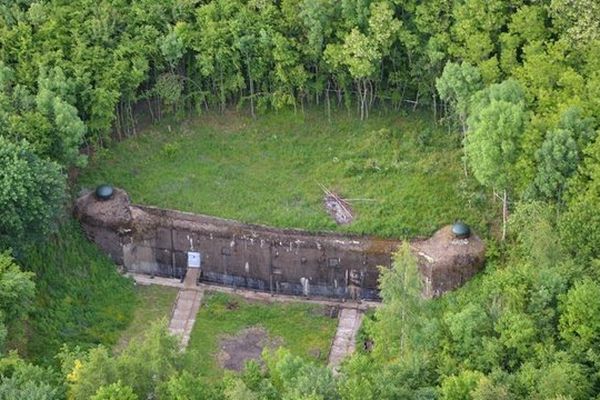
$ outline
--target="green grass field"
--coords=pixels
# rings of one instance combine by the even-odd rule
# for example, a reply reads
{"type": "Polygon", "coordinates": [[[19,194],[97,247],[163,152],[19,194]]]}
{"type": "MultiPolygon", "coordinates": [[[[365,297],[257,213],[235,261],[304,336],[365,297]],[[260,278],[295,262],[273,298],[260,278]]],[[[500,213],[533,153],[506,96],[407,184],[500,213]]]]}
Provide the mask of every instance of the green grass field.
{"type": "Polygon", "coordinates": [[[132,320],[128,327],[123,331],[115,348],[116,352],[122,350],[132,339],[143,336],[147,328],[152,324],[161,320],[168,321],[178,292],[177,288],[166,287],[157,285],[143,286],[139,285],[135,287],[135,307],[132,320]]]}
{"type": "Polygon", "coordinates": [[[202,306],[197,316],[185,357],[186,370],[198,373],[210,380],[220,377],[223,373],[216,360],[219,340],[222,336],[235,334],[246,328],[259,326],[265,329],[270,337],[280,339],[282,346],[290,350],[293,354],[323,363],[327,361],[328,352],[337,326],[337,320],[325,315],[325,310],[322,306],[303,303],[272,303],[252,302],[237,296],[214,292],[209,292],[205,294],[202,306]]]}
{"type": "Polygon", "coordinates": [[[462,218],[485,235],[493,215],[484,192],[470,179],[466,179],[462,172],[461,152],[457,137],[433,122],[427,114],[372,116],[366,123],[344,113],[336,113],[330,122],[322,113],[310,112],[304,115],[291,112],[281,112],[261,116],[255,120],[238,114],[206,115],[182,123],[168,122],[149,128],[136,137],[117,144],[93,157],[80,179],[81,186],[89,188],[104,182],[127,189],[134,202],[240,220],[245,222],[306,229],[316,231],[327,230],[384,236],[405,237],[430,234],[441,226],[462,218]],[[368,199],[351,203],[356,219],[349,226],[337,226],[324,209],[321,184],[348,199],[368,199]]]}

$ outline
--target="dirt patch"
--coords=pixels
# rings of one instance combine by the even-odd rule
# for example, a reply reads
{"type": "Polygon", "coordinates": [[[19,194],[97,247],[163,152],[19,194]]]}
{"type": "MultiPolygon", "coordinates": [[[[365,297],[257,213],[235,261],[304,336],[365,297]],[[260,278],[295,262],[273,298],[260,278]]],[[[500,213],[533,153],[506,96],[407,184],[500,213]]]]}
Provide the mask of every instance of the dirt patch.
{"type": "Polygon", "coordinates": [[[353,213],[351,207],[349,203],[339,196],[333,193],[327,193],[324,198],[324,206],[329,215],[335,220],[337,224],[341,225],[350,224],[354,218],[353,213]]]}
{"type": "Polygon", "coordinates": [[[96,198],[94,192],[90,191],[78,198],[75,204],[75,216],[84,222],[97,226],[112,228],[116,230],[129,228],[132,223],[132,216],[130,206],[130,199],[126,192],[115,187],[113,194],[109,200],[101,201],[96,198]]]}
{"type": "Polygon", "coordinates": [[[242,371],[247,360],[259,360],[263,350],[266,348],[275,349],[283,344],[282,338],[270,338],[267,331],[261,327],[251,327],[241,331],[234,335],[229,335],[222,338],[219,342],[219,353],[217,357],[219,364],[222,368],[237,371],[242,371]]]}
{"type": "Polygon", "coordinates": [[[472,258],[478,261],[474,263],[477,264],[483,262],[485,251],[485,246],[483,242],[480,238],[473,234],[467,238],[462,239],[456,238],[452,231],[452,226],[447,226],[437,231],[430,239],[412,242],[412,247],[418,250],[417,254],[429,262],[435,262],[438,264],[446,264],[450,267],[462,266],[462,263],[457,262],[456,258],[472,258]]]}
{"type": "Polygon", "coordinates": [[[229,310],[236,310],[239,308],[239,304],[237,301],[233,300],[229,300],[226,305],[226,308],[229,310]]]}

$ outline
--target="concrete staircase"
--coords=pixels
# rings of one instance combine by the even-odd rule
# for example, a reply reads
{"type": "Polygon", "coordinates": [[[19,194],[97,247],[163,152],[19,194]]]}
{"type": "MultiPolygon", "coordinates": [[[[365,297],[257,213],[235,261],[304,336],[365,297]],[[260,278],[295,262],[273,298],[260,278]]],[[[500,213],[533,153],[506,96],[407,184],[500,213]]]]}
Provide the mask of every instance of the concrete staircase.
{"type": "Polygon", "coordinates": [[[196,316],[201,304],[203,296],[203,291],[198,289],[196,285],[200,270],[189,268],[186,274],[183,287],[179,292],[171,316],[169,327],[169,331],[173,334],[181,337],[181,349],[184,350],[187,346],[196,318],[196,316]]]}
{"type": "Polygon", "coordinates": [[[341,308],[338,319],[338,325],[332,346],[329,355],[329,366],[333,369],[334,373],[337,373],[342,360],[348,355],[354,352],[355,348],[357,333],[361,325],[363,315],[361,311],[355,308],[341,308]]]}

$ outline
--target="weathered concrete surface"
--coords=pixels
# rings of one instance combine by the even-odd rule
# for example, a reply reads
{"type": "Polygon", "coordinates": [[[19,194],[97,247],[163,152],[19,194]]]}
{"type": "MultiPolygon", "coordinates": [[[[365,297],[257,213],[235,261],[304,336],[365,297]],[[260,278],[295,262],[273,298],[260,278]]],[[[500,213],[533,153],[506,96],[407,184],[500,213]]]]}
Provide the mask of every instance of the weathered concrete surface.
{"type": "Polygon", "coordinates": [[[330,349],[328,365],[336,372],[344,358],[354,352],[357,338],[357,334],[362,322],[363,313],[359,310],[354,308],[342,308],[339,314],[338,325],[331,349],[330,349]]]}
{"type": "Polygon", "coordinates": [[[427,298],[435,297],[461,286],[477,273],[483,266],[485,259],[485,246],[482,240],[474,235],[464,239],[458,239],[452,234],[451,226],[446,226],[435,233],[430,239],[413,243],[412,247],[419,260],[419,266],[423,281],[423,295],[427,298]]]}
{"type": "MultiPolygon", "coordinates": [[[[130,272],[163,277],[184,277],[187,266],[187,252],[196,251],[202,253],[202,265],[198,281],[273,293],[309,297],[315,296],[342,299],[378,299],[378,266],[391,267],[392,255],[401,241],[369,237],[347,236],[330,233],[316,234],[298,230],[278,229],[206,216],[131,204],[126,193],[117,189],[113,198],[107,201],[98,201],[91,192],[76,200],[75,213],[89,237],[130,272]]],[[[451,243],[435,247],[434,238],[412,243],[415,253],[422,254],[420,267],[424,278],[426,296],[436,296],[461,285],[483,266],[483,243],[475,237],[468,243],[481,244],[481,248],[471,244],[464,246],[451,243]],[[449,250],[446,254],[434,254],[429,247],[449,250]]]]}
{"type": "Polygon", "coordinates": [[[113,196],[110,201],[100,201],[96,199],[94,193],[91,192],[79,198],[75,204],[75,215],[80,221],[89,239],[94,242],[107,253],[118,264],[124,264],[123,253],[123,238],[130,234],[132,230],[133,219],[132,217],[129,198],[126,192],[120,189],[115,188],[113,196]]]}
{"type": "Polygon", "coordinates": [[[169,324],[169,331],[174,335],[180,337],[182,350],[186,348],[189,342],[191,332],[195,323],[196,316],[200,308],[203,296],[203,291],[196,290],[196,280],[198,276],[199,269],[189,269],[184,282],[183,287],[179,291],[169,324]]]}
{"type": "MultiPolygon", "coordinates": [[[[378,301],[367,301],[363,300],[359,302],[342,299],[332,299],[315,297],[307,298],[303,296],[299,296],[280,294],[273,294],[241,288],[236,288],[219,285],[214,285],[200,282],[194,287],[187,290],[208,291],[212,291],[237,295],[245,299],[259,301],[267,303],[295,303],[300,302],[324,305],[332,307],[340,307],[355,308],[364,311],[379,307],[382,303],[378,301]]],[[[184,284],[181,280],[176,278],[154,277],[145,274],[127,273],[126,275],[132,278],[139,285],[156,285],[182,289],[184,284]]]]}

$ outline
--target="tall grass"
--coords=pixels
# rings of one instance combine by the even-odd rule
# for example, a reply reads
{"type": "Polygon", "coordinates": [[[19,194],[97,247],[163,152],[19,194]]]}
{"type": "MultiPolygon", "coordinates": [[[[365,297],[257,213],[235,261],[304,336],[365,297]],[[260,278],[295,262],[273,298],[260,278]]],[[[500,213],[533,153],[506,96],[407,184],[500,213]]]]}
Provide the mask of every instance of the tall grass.
{"type": "Polygon", "coordinates": [[[494,214],[488,194],[462,172],[461,152],[458,136],[437,125],[429,115],[420,113],[373,116],[362,122],[344,113],[334,114],[330,123],[325,115],[313,111],[303,114],[285,111],[261,116],[256,120],[238,114],[207,115],[180,123],[168,121],[148,129],[137,137],[117,144],[93,158],[81,179],[82,185],[91,188],[104,181],[125,188],[135,202],[208,214],[250,222],[320,231],[324,230],[398,237],[428,235],[443,225],[462,219],[474,226],[480,233],[486,233],[494,214]],[[323,193],[321,184],[345,197],[357,200],[352,203],[356,221],[346,226],[337,226],[323,208],[323,193]]]}
{"type": "Polygon", "coordinates": [[[74,221],[69,221],[63,225],[58,233],[46,242],[30,249],[25,253],[22,262],[24,268],[34,272],[37,292],[34,309],[29,318],[25,332],[27,339],[23,350],[28,358],[46,364],[51,363],[55,355],[63,344],[88,348],[98,344],[113,345],[118,339],[121,332],[130,322],[136,304],[132,281],[121,276],[113,263],[85,238],[78,224],[74,221]]]}

